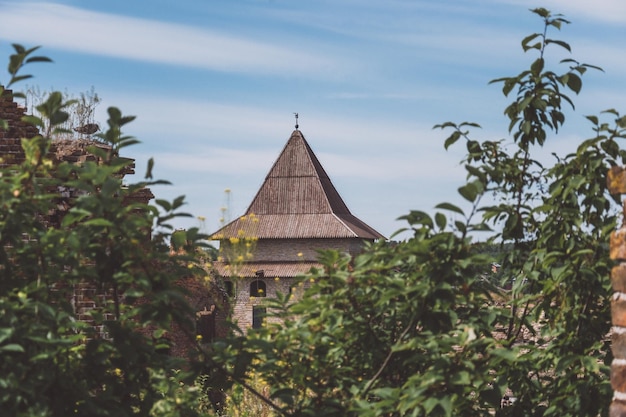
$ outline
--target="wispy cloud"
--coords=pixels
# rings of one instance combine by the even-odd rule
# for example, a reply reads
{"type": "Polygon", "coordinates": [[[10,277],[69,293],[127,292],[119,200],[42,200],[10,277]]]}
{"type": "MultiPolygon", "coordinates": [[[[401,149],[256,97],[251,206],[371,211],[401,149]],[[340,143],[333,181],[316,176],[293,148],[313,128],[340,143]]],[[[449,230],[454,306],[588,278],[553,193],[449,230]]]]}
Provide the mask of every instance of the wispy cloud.
{"type": "MultiPolygon", "coordinates": [[[[148,137],[139,139],[150,145],[150,151],[160,167],[180,171],[219,175],[231,172],[235,175],[247,175],[251,173],[261,178],[269,169],[291,133],[292,126],[286,121],[287,117],[280,109],[216,103],[208,101],[175,100],[169,97],[117,95],[114,99],[121,108],[140,111],[140,117],[128,128],[148,137]]],[[[308,113],[301,120],[302,131],[325,167],[338,176],[386,179],[403,179],[436,174],[447,177],[448,170],[456,167],[459,155],[443,150],[442,142],[445,134],[413,120],[399,120],[393,123],[375,118],[341,116],[319,109],[308,113]]]]}
{"type": "MultiPolygon", "coordinates": [[[[617,23],[626,23],[626,3],[622,0],[596,0],[592,1],[584,0],[542,0],[541,5],[555,13],[564,14],[568,20],[577,16],[595,20],[600,22],[617,23]]],[[[528,7],[528,0],[504,0],[510,4],[518,4],[528,7]]],[[[503,0],[496,0],[500,2],[503,0]]]]}
{"type": "MultiPolygon", "coordinates": [[[[128,114],[140,114],[131,128],[140,130],[143,134],[156,135],[174,135],[170,140],[175,142],[183,139],[203,143],[213,140],[224,142],[232,138],[238,138],[239,143],[232,146],[252,145],[257,148],[271,137],[274,143],[283,144],[291,132],[293,117],[290,111],[281,106],[256,106],[241,104],[218,103],[207,100],[197,100],[155,95],[128,95],[123,93],[109,92],[109,100],[128,114]]],[[[367,145],[378,141],[389,145],[406,143],[407,138],[414,137],[433,138],[432,124],[423,125],[411,120],[399,121],[391,125],[388,119],[357,117],[352,118],[334,113],[332,109],[315,108],[301,115],[300,124],[306,136],[332,142],[332,147],[351,147],[367,145]]],[[[100,108],[106,108],[109,103],[105,102],[100,108]]]]}
{"type": "Polygon", "coordinates": [[[320,77],[340,71],[340,65],[326,57],[281,45],[240,37],[227,33],[176,24],[103,13],[47,2],[25,2],[0,3],[0,11],[3,19],[0,28],[0,37],[25,43],[38,44],[76,52],[167,64],[202,68],[210,70],[262,74],[288,74],[292,76],[320,77]]]}
{"type": "MultiPolygon", "coordinates": [[[[395,153],[375,156],[351,155],[336,153],[316,152],[317,156],[332,178],[356,178],[362,180],[376,180],[382,182],[401,180],[408,181],[437,176],[438,180],[447,179],[462,179],[464,174],[463,168],[454,160],[455,156],[451,154],[447,155],[442,151],[438,153],[418,154],[417,149],[408,149],[402,157],[395,153]]],[[[223,179],[239,176],[249,176],[257,179],[262,178],[268,172],[280,151],[280,147],[268,148],[260,151],[214,147],[200,147],[194,147],[193,152],[163,152],[154,154],[159,169],[175,170],[180,174],[185,173],[200,177],[218,176],[223,179]]]]}

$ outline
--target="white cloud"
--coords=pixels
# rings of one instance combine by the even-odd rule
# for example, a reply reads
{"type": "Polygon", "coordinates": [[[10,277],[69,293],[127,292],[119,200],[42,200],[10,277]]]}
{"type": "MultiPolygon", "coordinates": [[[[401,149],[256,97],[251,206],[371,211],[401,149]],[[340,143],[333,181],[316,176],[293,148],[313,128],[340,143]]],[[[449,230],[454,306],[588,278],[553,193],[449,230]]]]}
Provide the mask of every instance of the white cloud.
{"type": "Polygon", "coordinates": [[[561,13],[566,14],[566,18],[571,14],[593,19],[599,21],[614,23],[626,23],[626,3],[622,0],[596,0],[592,1],[584,0],[547,0],[547,6],[553,10],[561,13]]]}
{"type": "MultiPolygon", "coordinates": [[[[267,107],[217,103],[208,101],[152,95],[148,96],[127,95],[123,93],[109,92],[110,101],[128,114],[139,114],[138,118],[131,126],[132,130],[139,129],[143,134],[169,136],[165,139],[173,142],[188,141],[197,141],[205,143],[212,140],[224,142],[236,137],[239,143],[232,146],[253,144],[256,149],[270,141],[269,145],[284,144],[290,135],[294,120],[291,112],[277,106],[267,107]]],[[[352,118],[333,113],[333,109],[324,110],[316,108],[301,115],[300,126],[306,138],[312,140],[312,146],[316,147],[314,143],[329,143],[332,148],[350,147],[357,152],[372,144],[378,143],[390,146],[404,144],[412,138],[418,138],[428,143],[437,142],[441,135],[432,131],[430,124],[425,126],[411,120],[390,123],[390,119],[360,117],[352,118]]],[[[108,101],[99,106],[103,109],[108,106],[108,101]]]]}
{"type": "MultiPolygon", "coordinates": [[[[554,13],[563,14],[568,21],[577,16],[602,22],[615,23],[626,23],[626,3],[622,0],[596,0],[592,1],[586,0],[543,0],[540,5],[554,13]]],[[[507,0],[507,3],[528,6],[527,0],[507,0]]],[[[500,2],[503,0],[496,0],[500,2]]]]}
{"type": "Polygon", "coordinates": [[[214,147],[203,147],[199,146],[192,149],[186,149],[181,152],[156,153],[154,156],[159,168],[173,171],[191,173],[198,176],[207,175],[217,175],[225,177],[235,175],[252,175],[268,171],[277,156],[279,151],[264,150],[260,151],[214,147]]]}
{"type": "Polygon", "coordinates": [[[330,74],[339,70],[338,65],[325,57],[303,52],[294,48],[274,45],[268,42],[248,39],[225,33],[175,24],[90,11],[53,3],[33,2],[0,4],[2,23],[0,27],[0,37],[6,39],[17,39],[25,43],[39,44],[82,53],[201,68],[220,71],[230,71],[259,74],[288,74],[292,76],[330,74]]]}

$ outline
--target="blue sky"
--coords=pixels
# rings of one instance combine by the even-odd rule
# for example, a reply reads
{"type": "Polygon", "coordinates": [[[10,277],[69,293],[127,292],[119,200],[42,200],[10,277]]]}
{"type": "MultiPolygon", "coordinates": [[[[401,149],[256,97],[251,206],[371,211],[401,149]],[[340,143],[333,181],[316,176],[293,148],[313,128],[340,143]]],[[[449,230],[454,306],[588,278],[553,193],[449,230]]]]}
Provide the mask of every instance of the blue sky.
{"type": "MultiPolygon", "coordinates": [[[[575,98],[576,111],[567,113],[566,128],[549,140],[544,153],[565,153],[592,133],[584,117],[612,107],[626,113],[626,2],[619,0],[544,0],[538,3],[521,0],[312,0],[152,0],[148,2],[112,0],[0,0],[0,56],[7,62],[12,43],[42,47],[41,53],[52,57],[55,64],[36,64],[27,69],[37,77],[24,84],[79,94],[93,88],[103,100],[95,120],[105,126],[107,106],[114,106],[137,118],[126,131],[143,142],[126,153],[137,160],[138,181],[149,157],[155,157],[155,177],[170,180],[174,184],[153,189],[160,199],[186,194],[188,213],[207,218],[203,226],[208,233],[218,228],[222,207],[228,204],[231,216],[242,215],[295,127],[294,112],[298,112],[300,129],[353,213],[387,236],[405,225],[395,219],[413,209],[431,212],[438,202],[463,203],[456,190],[464,182],[464,171],[459,164],[464,146],[443,150],[444,133],[431,127],[445,121],[474,121],[484,126],[474,138],[507,139],[507,121],[501,112],[507,103],[498,85],[487,85],[490,79],[518,74],[536,57],[522,52],[520,41],[525,35],[542,30],[542,22],[528,9],[541,6],[562,14],[572,22],[550,36],[571,43],[574,59],[603,67],[606,72],[588,72],[581,94],[575,98]],[[228,200],[223,190],[232,190],[228,200]]],[[[178,227],[198,226],[197,218],[177,222],[178,227]]],[[[554,58],[567,57],[555,49],[554,58]]],[[[9,78],[0,72],[0,83],[9,78]]]]}

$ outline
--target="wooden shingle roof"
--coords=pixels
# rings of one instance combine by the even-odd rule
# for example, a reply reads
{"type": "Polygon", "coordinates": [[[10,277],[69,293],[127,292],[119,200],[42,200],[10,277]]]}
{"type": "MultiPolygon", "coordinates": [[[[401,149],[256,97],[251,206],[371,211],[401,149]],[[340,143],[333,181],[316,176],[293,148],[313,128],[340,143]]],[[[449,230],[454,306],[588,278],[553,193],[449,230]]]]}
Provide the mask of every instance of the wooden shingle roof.
{"type": "Polygon", "coordinates": [[[225,238],[241,236],[241,231],[250,236],[272,239],[305,238],[345,238],[384,239],[383,235],[352,215],[309,145],[300,131],[296,129],[293,133],[266,177],[264,182],[244,215],[230,223],[214,234],[214,238],[225,238]],[[254,223],[247,221],[252,213],[256,218],[254,223]]]}

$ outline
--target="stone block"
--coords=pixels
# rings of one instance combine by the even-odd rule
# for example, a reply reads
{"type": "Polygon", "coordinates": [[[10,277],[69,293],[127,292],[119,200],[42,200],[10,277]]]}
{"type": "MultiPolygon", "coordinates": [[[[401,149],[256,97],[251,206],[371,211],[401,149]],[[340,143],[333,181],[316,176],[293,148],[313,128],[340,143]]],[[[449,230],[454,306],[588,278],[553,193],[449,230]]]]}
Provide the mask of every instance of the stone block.
{"type": "Polygon", "coordinates": [[[626,263],[621,263],[614,267],[611,272],[611,279],[612,287],[614,291],[619,292],[626,293],[626,263]]]}
{"type": "Polygon", "coordinates": [[[614,360],[611,366],[611,385],[614,390],[621,392],[626,392],[626,361],[614,360]]]}
{"type": "Polygon", "coordinates": [[[617,401],[613,401],[611,405],[610,406],[609,413],[609,417],[626,417],[626,404],[622,402],[617,401]]]}
{"type": "MultiPolygon", "coordinates": [[[[622,327],[626,327],[626,299],[621,297],[617,298],[614,297],[611,302],[611,307],[612,321],[613,325],[622,327]]],[[[623,391],[626,392],[626,390],[623,391]]]]}
{"type": "Polygon", "coordinates": [[[626,329],[620,327],[616,330],[614,330],[611,336],[611,347],[613,355],[616,359],[626,359],[626,329]]]}
{"type": "Polygon", "coordinates": [[[626,168],[619,166],[613,166],[609,171],[607,177],[607,187],[611,194],[622,194],[626,193],[626,168]]]}
{"type": "Polygon", "coordinates": [[[610,240],[610,255],[611,259],[616,260],[626,260],[626,228],[621,228],[611,233],[610,240]]]}

